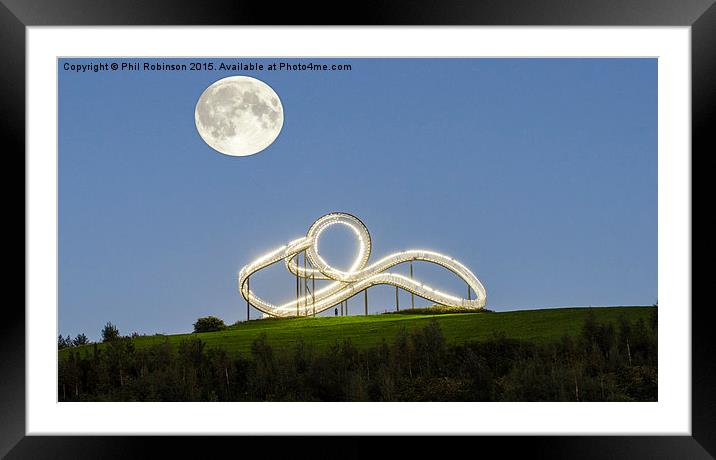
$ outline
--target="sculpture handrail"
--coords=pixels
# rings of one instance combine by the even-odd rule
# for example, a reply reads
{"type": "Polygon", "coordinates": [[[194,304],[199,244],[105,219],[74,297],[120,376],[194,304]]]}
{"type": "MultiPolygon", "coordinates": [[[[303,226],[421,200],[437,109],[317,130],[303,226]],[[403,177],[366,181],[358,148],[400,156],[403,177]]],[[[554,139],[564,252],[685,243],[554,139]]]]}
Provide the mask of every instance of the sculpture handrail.
{"type": "Polygon", "coordinates": [[[410,250],[394,253],[372,264],[367,265],[371,250],[371,240],[367,228],[357,217],[346,213],[330,213],[318,219],[309,229],[306,236],[295,240],[268,253],[243,267],[238,274],[238,288],[244,298],[253,306],[268,315],[282,317],[295,316],[301,313],[297,306],[310,304],[312,312],[319,313],[335,306],[371,286],[382,284],[393,285],[433,302],[447,306],[468,308],[477,310],[484,309],[486,302],[486,291],[483,285],[469,269],[455,259],[433,251],[423,250],[410,250]],[[335,281],[310,294],[298,296],[296,300],[279,305],[275,305],[260,298],[248,288],[247,281],[252,274],[282,260],[291,273],[302,279],[330,280],[335,281]],[[442,292],[401,274],[385,271],[403,262],[426,261],[446,268],[464,280],[475,293],[475,299],[466,299],[442,292]],[[338,224],[346,225],[355,232],[359,242],[359,250],[352,266],[345,272],[328,265],[318,252],[318,241],[321,233],[329,227],[338,224]],[[301,268],[293,259],[304,250],[312,267],[301,268]]]}

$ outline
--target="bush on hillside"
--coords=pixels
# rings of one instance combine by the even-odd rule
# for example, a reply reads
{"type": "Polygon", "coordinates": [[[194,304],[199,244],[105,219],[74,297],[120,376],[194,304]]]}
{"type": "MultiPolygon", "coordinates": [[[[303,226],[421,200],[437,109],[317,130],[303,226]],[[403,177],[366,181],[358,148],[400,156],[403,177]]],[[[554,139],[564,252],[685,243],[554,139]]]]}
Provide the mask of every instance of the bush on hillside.
{"type": "Polygon", "coordinates": [[[108,321],[102,330],[101,334],[103,342],[109,342],[115,340],[119,337],[119,331],[117,327],[113,324],[108,321]]]}
{"type": "Polygon", "coordinates": [[[222,330],[226,328],[224,321],[214,316],[209,316],[200,318],[193,324],[195,333],[204,332],[209,332],[218,331],[222,330]]]}
{"type": "Polygon", "coordinates": [[[72,346],[79,346],[89,344],[90,342],[86,335],[83,333],[79,333],[72,341],[72,346]]]}

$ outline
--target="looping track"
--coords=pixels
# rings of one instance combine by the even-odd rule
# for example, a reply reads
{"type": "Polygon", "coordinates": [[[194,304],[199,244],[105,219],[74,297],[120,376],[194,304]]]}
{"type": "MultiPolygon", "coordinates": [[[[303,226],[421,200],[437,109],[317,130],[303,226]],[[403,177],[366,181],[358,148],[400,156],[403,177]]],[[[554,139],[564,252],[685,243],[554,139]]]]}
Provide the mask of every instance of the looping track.
{"type": "Polygon", "coordinates": [[[277,317],[302,316],[327,310],[358,293],[372,286],[383,284],[395,286],[428,300],[445,306],[484,309],[486,302],[486,291],[482,284],[472,272],[457,260],[436,252],[424,250],[410,250],[394,253],[367,266],[371,251],[370,235],[365,225],[355,216],[345,213],[330,213],[316,220],[309,229],[306,236],[295,240],[260,257],[242,268],[238,276],[238,287],[242,295],[252,306],[269,315],[277,317]],[[291,273],[302,279],[330,280],[334,281],[314,292],[281,305],[275,305],[260,298],[250,290],[247,282],[254,273],[282,260],[291,273]],[[442,292],[409,277],[385,271],[399,264],[411,261],[425,261],[441,266],[451,271],[467,283],[475,294],[475,299],[466,299],[442,292]],[[345,272],[330,266],[318,253],[318,241],[322,232],[329,227],[336,224],[346,225],[355,233],[359,243],[359,250],[351,267],[345,272]],[[305,251],[311,267],[303,268],[297,264],[297,255],[305,251]]]}

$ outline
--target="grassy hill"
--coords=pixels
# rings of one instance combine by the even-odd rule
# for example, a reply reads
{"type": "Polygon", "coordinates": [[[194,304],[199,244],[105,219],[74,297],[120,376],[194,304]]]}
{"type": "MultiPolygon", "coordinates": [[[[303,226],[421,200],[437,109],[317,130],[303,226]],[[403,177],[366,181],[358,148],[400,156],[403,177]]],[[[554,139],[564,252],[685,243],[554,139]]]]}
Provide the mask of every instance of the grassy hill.
{"type": "MultiPolygon", "coordinates": [[[[222,347],[232,354],[248,354],[252,341],[265,331],[271,345],[278,349],[289,348],[300,337],[321,350],[336,342],[348,337],[357,348],[379,345],[383,339],[391,343],[401,327],[405,327],[408,332],[423,327],[433,318],[437,320],[448,343],[456,344],[487,339],[496,333],[504,333],[506,337],[541,343],[557,340],[563,336],[578,334],[589,311],[593,312],[598,322],[617,322],[621,316],[631,322],[642,318],[647,321],[656,307],[629,307],[561,308],[490,313],[462,313],[433,315],[425,314],[385,314],[365,316],[298,318],[257,320],[236,324],[220,332],[168,335],[141,336],[134,339],[135,348],[142,349],[167,340],[175,346],[185,339],[193,337],[202,339],[209,347],[222,347]]],[[[92,345],[78,347],[81,353],[91,352],[92,345]]],[[[60,360],[67,355],[67,349],[59,351],[60,360]]]]}

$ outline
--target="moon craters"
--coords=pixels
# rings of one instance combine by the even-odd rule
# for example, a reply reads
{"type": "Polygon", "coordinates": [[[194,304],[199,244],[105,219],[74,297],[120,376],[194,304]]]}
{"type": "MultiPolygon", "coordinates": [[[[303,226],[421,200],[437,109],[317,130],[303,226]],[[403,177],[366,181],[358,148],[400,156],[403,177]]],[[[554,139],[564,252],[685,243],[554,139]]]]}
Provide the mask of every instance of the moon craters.
{"type": "Polygon", "coordinates": [[[251,155],[265,149],[276,139],[283,125],[283,107],[277,94],[265,83],[250,77],[239,76],[225,78],[214,83],[205,90],[197,102],[195,113],[195,120],[198,132],[207,144],[221,153],[236,156],[251,155]]]}

